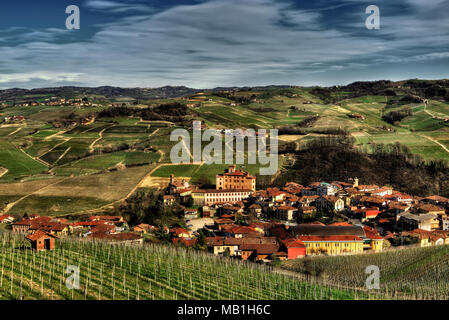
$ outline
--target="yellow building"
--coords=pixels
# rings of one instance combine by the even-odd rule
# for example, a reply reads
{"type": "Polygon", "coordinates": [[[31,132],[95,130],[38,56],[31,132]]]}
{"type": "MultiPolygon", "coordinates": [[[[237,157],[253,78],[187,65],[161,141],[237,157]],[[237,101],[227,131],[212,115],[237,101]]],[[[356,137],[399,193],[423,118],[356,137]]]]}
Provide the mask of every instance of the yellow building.
{"type": "Polygon", "coordinates": [[[302,241],[306,246],[306,255],[311,255],[326,254],[330,255],[351,254],[363,253],[364,249],[364,242],[362,238],[356,236],[336,235],[334,236],[298,236],[298,240],[302,241]]]}

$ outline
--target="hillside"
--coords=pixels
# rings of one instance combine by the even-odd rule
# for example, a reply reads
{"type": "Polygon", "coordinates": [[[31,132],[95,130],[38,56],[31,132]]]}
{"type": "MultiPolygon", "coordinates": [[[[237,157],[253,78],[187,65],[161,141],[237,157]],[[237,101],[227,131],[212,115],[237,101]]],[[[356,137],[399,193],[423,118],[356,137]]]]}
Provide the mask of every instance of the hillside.
{"type": "Polygon", "coordinates": [[[282,268],[302,274],[317,274],[321,280],[327,283],[344,287],[363,288],[368,275],[365,272],[366,267],[372,265],[378,266],[380,270],[380,292],[389,295],[400,298],[425,299],[438,299],[447,300],[449,296],[449,245],[423,248],[410,248],[386,252],[360,255],[332,257],[318,257],[297,261],[287,261],[283,263],[282,268]]]}
{"type": "Polygon", "coordinates": [[[225,300],[229,299],[238,300],[343,299],[372,298],[367,293],[358,290],[340,289],[330,286],[318,285],[289,276],[275,273],[263,266],[229,259],[221,258],[191,250],[166,246],[150,245],[135,247],[108,244],[103,242],[74,239],[57,240],[55,251],[33,252],[28,249],[29,245],[22,236],[14,236],[8,233],[0,233],[1,246],[0,251],[1,268],[0,285],[0,299],[78,299],[125,300],[166,299],[185,300],[190,299],[225,300]],[[70,291],[66,286],[66,269],[68,265],[78,266],[80,270],[80,289],[70,291]]]}
{"type": "MultiPolygon", "coordinates": [[[[441,168],[449,159],[449,123],[448,80],[425,81],[408,80],[399,82],[383,81],[354,83],[346,86],[325,88],[280,86],[233,88],[220,88],[202,91],[181,87],[164,87],[159,89],[102,87],[94,88],[63,87],[27,90],[13,89],[0,91],[1,118],[4,122],[0,124],[0,209],[8,208],[10,213],[21,215],[26,211],[54,215],[78,214],[90,210],[99,210],[121,200],[140,187],[161,187],[171,173],[190,179],[194,183],[212,183],[216,174],[223,171],[225,164],[207,165],[195,164],[180,166],[170,166],[170,152],[175,143],[170,140],[170,133],[177,128],[191,129],[192,120],[200,120],[210,128],[229,129],[242,128],[279,128],[279,151],[284,154],[279,159],[278,172],[297,172],[302,180],[319,179],[326,180],[345,179],[356,174],[368,181],[392,184],[416,194],[431,192],[448,195],[449,189],[441,168]],[[351,161],[346,157],[328,158],[320,153],[306,155],[309,142],[325,137],[342,136],[355,138],[354,149],[363,153],[352,159],[362,160],[375,157],[380,144],[400,144],[400,147],[380,147],[384,150],[407,150],[407,159],[415,157],[424,163],[419,175],[413,173],[417,166],[405,167],[399,164],[402,158],[394,154],[388,156],[393,164],[397,165],[407,173],[406,180],[390,165],[391,173],[385,172],[380,160],[375,162],[351,161]],[[52,100],[54,96],[68,99],[75,98],[90,102],[82,105],[75,101],[58,104],[60,100],[52,100]],[[291,166],[298,154],[306,156],[291,166]],[[5,121],[13,117],[25,117],[21,120],[5,121]],[[379,167],[384,174],[373,174],[379,167]],[[323,163],[327,164],[324,171],[319,166],[323,163]],[[313,173],[321,173],[321,177],[313,177],[313,173]],[[35,105],[25,105],[32,100],[35,105]],[[368,164],[375,165],[369,171],[368,164]]],[[[271,177],[258,177],[258,188],[272,184],[271,177]]],[[[254,174],[258,173],[260,164],[251,164],[244,168],[254,174]]]]}

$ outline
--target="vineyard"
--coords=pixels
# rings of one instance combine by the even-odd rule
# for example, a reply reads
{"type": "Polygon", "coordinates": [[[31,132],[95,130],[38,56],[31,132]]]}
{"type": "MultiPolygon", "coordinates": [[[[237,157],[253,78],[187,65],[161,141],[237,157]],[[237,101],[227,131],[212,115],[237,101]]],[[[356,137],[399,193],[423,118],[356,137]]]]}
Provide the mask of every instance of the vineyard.
{"type": "Polygon", "coordinates": [[[365,272],[366,267],[372,265],[378,266],[380,271],[380,293],[387,297],[403,299],[449,299],[449,245],[422,248],[411,248],[380,253],[351,256],[329,257],[318,257],[301,261],[286,261],[283,265],[283,269],[309,275],[312,270],[320,278],[323,283],[338,285],[342,287],[360,288],[364,287],[367,276],[365,272]]]}
{"type": "Polygon", "coordinates": [[[271,271],[265,266],[216,257],[209,254],[173,247],[152,245],[136,246],[113,245],[103,242],[78,239],[65,239],[57,240],[55,251],[32,252],[23,237],[4,232],[0,236],[1,247],[0,258],[1,269],[0,282],[0,299],[50,299],[54,300],[67,299],[137,300],[152,299],[186,300],[191,299],[223,299],[227,300],[238,299],[247,300],[256,299],[273,300],[302,299],[369,299],[376,298],[362,291],[321,285],[271,271]],[[79,267],[79,286],[76,290],[66,286],[66,280],[71,274],[66,272],[69,265],[79,267]]]}

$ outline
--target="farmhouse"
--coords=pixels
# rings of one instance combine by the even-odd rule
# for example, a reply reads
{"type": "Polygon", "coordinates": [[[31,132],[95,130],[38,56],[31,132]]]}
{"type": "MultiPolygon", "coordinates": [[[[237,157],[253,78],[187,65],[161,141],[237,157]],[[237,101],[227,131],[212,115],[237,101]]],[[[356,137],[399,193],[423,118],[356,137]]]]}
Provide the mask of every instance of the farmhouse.
{"type": "Polygon", "coordinates": [[[39,230],[34,233],[26,236],[25,238],[30,241],[32,249],[37,251],[48,250],[54,250],[55,246],[55,239],[57,238],[55,235],[39,230]]]}

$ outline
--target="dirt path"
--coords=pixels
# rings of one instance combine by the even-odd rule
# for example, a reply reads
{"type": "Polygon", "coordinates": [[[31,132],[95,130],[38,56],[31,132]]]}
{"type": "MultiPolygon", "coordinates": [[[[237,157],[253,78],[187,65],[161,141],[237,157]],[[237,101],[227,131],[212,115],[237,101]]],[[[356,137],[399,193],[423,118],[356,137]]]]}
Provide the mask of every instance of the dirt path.
{"type": "Polygon", "coordinates": [[[90,144],[89,149],[92,153],[94,150],[94,146],[97,142],[103,138],[103,135],[104,131],[115,126],[116,125],[112,125],[112,126],[104,128],[104,129],[99,132],[99,137],[90,144]]]}
{"type": "Polygon", "coordinates": [[[30,158],[38,162],[39,162],[47,167],[51,165],[50,164],[41,159],[37,157],[34,157],[29,154],[23,150],[23,149],[19,147],[20,152],[21,151],[30,158]]]}
{"type": "Polygon", "coordinates": [[[64,138],[64,140],[62,142],[57,144],[53,147],[41,155],[40,156],[39,158],[54,150],[54,149],[72,139],[70,138],[64,138]]]}
{"type": "Polygon", "coordinates": [[[418,134],[418,135],[427,139],[437,144],[442,148],[448,153],[449,153],[449,149],[445,146],[433,138],[424,135],[418,134]]]}
{"type": "Polygon", "coordinates": [[[21,127],[18,128],[14,131],[8,134],[8,136],[11,136],[18,132],[23,128],[21,127]]]}
{"type": "Polygon", "coordinates": [[[67,132],[69,130],[63,130],[65,131],[60,131],[52,135],[46,137],[42,140],[50,140],[55,137],[63,134],[67,132]]]}
{"type": "Polygon", "coordinates": [[[68,147],[64,152],[54,163],[56,165],[71,149],[71,147],[68,147]]]}
{"type": "Polygon", "coordinates": [[[9,170],[7,168],[1,167],[0,168],[0,178],[6,174],[9,170]]]}
{"type": "Polygon", "coordinates": [[[2,214],[4,214],[10,211],[11,207],[12,208],[18,203],[32,195],[37,193],[45,189],[53,186],[68,179],[70,179],[70,177],[69,177],[62,179],[55,182],[56,183],[49,184],[35,191],[25,195],[13,202],[7,204],[5,208],[3,209],[2,214]]]}

